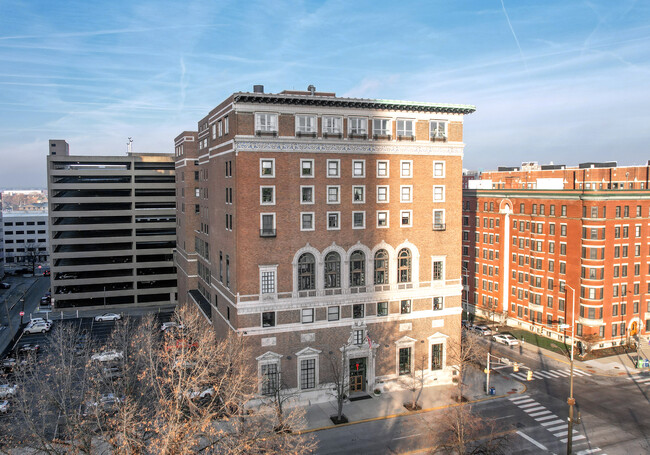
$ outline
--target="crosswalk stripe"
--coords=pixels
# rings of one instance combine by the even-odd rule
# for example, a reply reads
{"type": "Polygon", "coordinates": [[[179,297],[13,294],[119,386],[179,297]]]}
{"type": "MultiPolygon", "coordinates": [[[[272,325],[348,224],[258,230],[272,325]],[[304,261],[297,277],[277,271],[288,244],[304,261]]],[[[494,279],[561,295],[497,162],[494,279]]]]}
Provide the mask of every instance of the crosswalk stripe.
{"type": "MultiPolygon", "coordinates": [[[[597,448],[588,449],[580,451],[575,455],[588,455],[602,451],[600,450],[602,449],[595,447],[597,448]]],[[[567,441],[562,441],[565,442],[567,441]]]]}
{"type": "Polygon", "coordinates": [[[533,401],[533,399],[526,395],[522,396],[514,397],[509,398],[510,401],[516,404],[517,403],[521,403],[529,401],[533,401]]]}
{"type": "MultiPolygon", "coordinates": [[[[575,441],[581,440],[586,438],[585,437],[584,435],[575,435],[572,439],[573,443],[575,441]]],[[[566,443],[568,440],[568,438],[565,438],[561,439],[561,442],[566,443]]],[[[596,452],[584,452],[585,454],[594,453],[596,452]]],[[[583,453],[583,451],[579,452],[578,453],[578,454],[583,453]]],[[[598,451],[602,450],[600,449],[596,450],[598,451]]]]}
{"type": "Polygon", "coordinates": [[[515,404],[518,406],[519,406],[531,403],[535,403],[535,401],[531,398],[527,398],[519,401],[514,401],[513,404],[515,404]]]}
{"type": "Polygon", "coordinates": [[[533,401],[532,402],[524,404],[521,404],[521,406],[518,402],[517,404],[521,409],[525,409],[529,408],[533,406],[539,406],[539,404],[537,402],[533,401]]]}
{"type": "Polygon", "coordinates": [[[519,373],[513,373],[512,376],[516,377],[517,379],[524,380],[524,382],[527,378],[523,374],[519,373]]]}
{"type": "Polygon", "coordinates": [[[566,429],[566,425],[563,421],[561,425],[557,425],[553,427],[547,428],[547,430],[552,432],[555,431],[562,429],[566,429]]]}
{"type": "Polygon", "coordinates": [[[525,410],[525,412],[529,413],[534,412],[540,411],[546,408],[543,406],[539,406],[535,408],[530,408],[525,410]]]}
{"type": "Polygon", "coordinates": [[[558,417],[552,414],[551,415],[543,416],[544,417],[535,418],[536,421],[540,422],[554,418],[556,418],[558,417]]]}
{"type": "Polygon", "coordinates": [[[591,376],[591,374],[587,372],[578,369],[574,369],[574,374],[576,374],[582,376],[591,376]]]}
{"type": "Polygon", "coordinates": [[[568,435],[568,431],[566,430],[555,433],[554,432],[554,436],[559,438],[560,437],[564,437],[568,435]]]}
{"type": "Polygon", "coordinates": [[[650,382],[650,377],[646,377],[648,378],[641,379],[636,381],[636,382],[645,383],[650,382]]]}
{"type": "Polygon", "coordinates": [[[557,420],[546,422],[542,422],[541,425],[543,426],[556,425],[560,423],[564,423],[564,421],[559,419],[557,420]]]}
{"type": "Polygon", "coordinates": [[[548,375],[550,375],[554,378],[557,378],[561,376],[556,373],[557,372],[551,371],[546,371],[544,372],[548,375]]]}
{"type": "Polygon", "coordinates": [[[554,378],[554,376],[551,376],[548,372],[544,371],[536,371],[535,370],[534,375],[538,375],[543,377],[544,378],[554,378]]]}
{"type": "Polygon", "coordinates": [[[553,370],[555,373],[561,376],[566,377],[570,376],[570,372],[567,370],[553,370]]]}
{"type": "Polygon", "coordinates": [[[551,414],[551,411],[547,410],[542,410],[544,411],[536,412],[531,412],[528,414],[532,417],[535,417],[551,414]]]}
{"type": "Polygon", "coordinates": [[[509,400],[514,402],[515,401],[522,400],[520,399],[531,398],[526,394],[522,395],[521,395],[510,397],[509,400]]]}

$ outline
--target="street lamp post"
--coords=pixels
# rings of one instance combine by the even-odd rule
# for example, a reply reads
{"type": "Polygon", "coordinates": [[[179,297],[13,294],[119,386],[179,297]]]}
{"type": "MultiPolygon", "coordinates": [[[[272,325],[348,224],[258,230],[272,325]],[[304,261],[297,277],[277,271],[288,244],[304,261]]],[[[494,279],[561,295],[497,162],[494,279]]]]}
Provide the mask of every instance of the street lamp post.
{"type": "Polygon", "coordinates": [[[571,333],[571,342],[570,365],[570,393],[567,402],[569,406],[568,428],[567,443],[567,455],[572,455],[572,440],[573,422],[575,399],[573,396],[574,363],[574,354],[575,308],[575,289],[572,287],[565,284],[565,287],[572,290],[572,310],[571,333]]]}

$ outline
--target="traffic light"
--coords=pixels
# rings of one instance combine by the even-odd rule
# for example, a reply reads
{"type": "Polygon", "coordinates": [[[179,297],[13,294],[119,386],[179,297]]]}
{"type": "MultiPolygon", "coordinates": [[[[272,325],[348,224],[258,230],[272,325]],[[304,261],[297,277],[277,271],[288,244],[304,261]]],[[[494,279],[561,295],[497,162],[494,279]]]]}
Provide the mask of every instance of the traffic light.
{"type": "Polygon", "coordinates": [[[527,380],[530,381],[533,379],[533,372],[532,370],[528,370],[527,373],[527,380]]]}
{"type": "Polygon", "coordinates": [[[513,365],[513,372],[517,372],[519,371],[519,367],[518,363],[515,362],[513,365]]]}
{"type": "Polygon", "coordinates": [[[488,374],[489,371],[488,368],[485,368],[484,371],[485,374],[488,374]]]}

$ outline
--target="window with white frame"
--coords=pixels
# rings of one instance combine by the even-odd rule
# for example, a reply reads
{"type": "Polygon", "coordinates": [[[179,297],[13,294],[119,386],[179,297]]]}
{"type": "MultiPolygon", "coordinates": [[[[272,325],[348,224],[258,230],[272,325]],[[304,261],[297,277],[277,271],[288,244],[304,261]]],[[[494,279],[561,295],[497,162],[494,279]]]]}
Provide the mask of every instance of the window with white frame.
{"type": "Polygon", "coordinates": [[[333,134],[337,135],[342,133],[342,118],[340,117],[327,116],[323,116],[322,120],[323,122],[323,132],[326,134],[333,134]]]}
{"type": "Polygon", "coordinates": [[[213,124],[212,127],[212,139],[215,140],[216,138],[216,124],[213,124]]]}
{"type": "Polygon", "coordinates": [[[301,231],[313,231],[314,229],[314,212],[302,212],[301,215],[301,231]]]}
{"type": "Polygon", "coordinates": [[[431,343],[431,371],[440,370],[444,368],[444,343],[431,343]]]}
{"type": "Polygon", "coordinates": [[[338,306],[330,306],[327,311],[327,315],[328,321],[338,321],[340,318],[340,307],[338,306]]]}
{"type": "Polygon", "coordinates": [[[377,193],[376,202],[379,203],[388,203],[389,201],[389,187],[387,186],[377,186],[377,193]]]}
{"type": "Polygon", "coordinates": [[[400,188],[400,202],[404,203],[408,203],[412,202],[412,185],[401,185],[400,188]]]}
{"type": "Polygon", "coordinates": [[[365,212],[363,211],[359,211],[355,212],[352,212],[352,217],[353,223],[352,228],[355,229],[364,229],[365,227],[365,212]]]}
{"type": "Polygon", "coordinates": [[[314,176],[314,160],[312,159],[301,159],[300,162],[301,171],[300,176],[302,178],[313,178],[314,176]]]}
{"type": "Polygon", "coordinates": [[[400,218],[401,222],[400,223],[401,227],[412,227],[412,210],[401,210],[400,213],[400,218]]]}
{"type": "Polygon", "coordinates": [[[301,204],[313,204],[314,202],[314,186],[301,186],[301,204]]]}
{"type": "Polygon", "coordinates": [[[434,311],[438,311],[443,309],[444,307],[444,297],[439,296],[437,297],[433,297],[432,302],[432,308],[434,311]]]}
{"type": "Polygon", "coordinates": [[[349,134],[354,135],[367,135],[368,118],[353,117],[348,118],[349,128],[349,134]]]}
{"type": "Polygon", "coordinates": [[[277,289],[276,282],[276,275],[277,267],[260,266],[260,294],[275,294],[277,289]]]}
{"type": "Polygon", "coordinates": [[[397,133],[398,137],[414,137],[414,130],[413,126],[414,124],[413,120],[403,119],[397,119],[397,133]]]}
{"type": "Polygon", "coordinates": [[[400,163],[400,176],[403,178],[411,178],[412,176],[412,160],[401,160],[400,163]]]}
{"type": "Polygon", "coordinates": [[[305,308],[301,310],[301,321],[303,324],[312,323],[314,322],[314,309],[312,308],[305,308]]]}
{"type": "Polygon", "coordinates": [[[377,168],[377,173],[376,171],[377,178],[388,178],[389,176],[389,161],[385,160],[378,160],[376,164],[377,168]]]}
{"type": "Polygon", "coordinates": [[[278,132],[278,115],[273,113],[255,113],[255,130],[259,132],[278,132]]]}
{"type": "Polygon", "coordinates": [[[274,164],[275,160],[271,158],[272,159],[266,159],[262,158],[264,159],[260,159],[260,177],[265,178],[275,178],[275,168],[274,164]]]}
{"type": "Polygon", "coordinates": [[[311,389],[315,388],[316,384],[316,359],[312,358],[313,359],[300,359],[300,389],[304,390],[307,389],[311,389]]]}
{"type": "Polygon", "coordinates": [[[432,281],[444,281],[444,262],[445,264],[444,258],[433,258],[432,263],[432,281]]]}
{"type": "Polygon", "coordinates": [[[261,320],[262,322],[262,327],[274,327],[276,324],[276,314],[273,310],[269,312],[264,312],[263,311],[261,320]]]}
{"type": "Polygon", "coordinates": [[[352,175],[355,178],[361,178],[365,177],[365,161],[363,160],[353,160],[352,163],[353,172],[352,175]]]}
{"type": "Polygon", "coordinates": [[[330,230],[339,230],[340,228],[340,212],[327,212],[327,229],[330,230]]]}
{"type": "Polygon", "coordinates": [[[327,160],[327,177],[330,178],[336,178],[340,177],[340,160],[336,159],[337,160],[327,160]]]}
{"type": "Polygon", "coordinates": [[[447,122],[443,121],[436,120],[432,120],[430,123],[430,135],[431,139],[443,139],[447,138],[447,122]]]}
{"type": "Polygon", "coordinates": [[[222,120],[220,120],[217,122],[218,128],[218,137],[222,137],[223,135],[223,127],[222,120]]]}
{"type": "Polygon", "coordinates": [[[274,395],[279,387],[279,366],[277,362],[275,363],[264,363],[260,365],[260,369],[261,391],[262,395],[274,395]]]}
{"type": "Polygon", "coordinates": [[[445,176],[445,162],[443,161],[434,161],[433,164],[433,177],[436,178],[444,178],[445,176]]]}
{"type": "Polygon", "coordinates": [[[389,226],[389,212],[387,211],[378,211],[377,214],[377,227],[380,228],[388,228],[389,226]]]}
{"type": "Polygon", "coordinates": [[[445,189],[444,185],[437,185],[433,186],[433,201],[436,202],[444,202],[445,199],[444,194],[444,189],[445,189]]]}
{"type": "Polygon", "coordinates": [[[225,116],[223,120],[224,128],[224,135],[228,135],[229,133],[229,116],[225,116]]]}
{"type": "Polygon", "coordinates": [[[444,209],[435,209],[437,210],[433,210],[433,229],[436,230],[444,230],[445,228],[445,213],[444,209]]]}
{"type": "Polygon", "coordinates": [[[365,203],[365,186],[354,186],[352,187],[353,197],[353,203],[365,203]]]}
{"type": "Polygon", "coordinates": [[[296,115],[296,133],[303,133],[301,134],[309,133],[313,133],[317,132],[317,117],[312,115],[296,115]]]}
{"type": "Polygon", "coordinates": [[[260,205],[275,205],[275,186],[260,186],[260,205]]]}
{"type": "Polygon", "coordinates": [[[327,203],[330,204],[336,204],[340,203],[340,186],[336,185],[337,186],[327,186],[327,203]]]}
{"type": "Polygon", "coordinates": [[[376,118],[372,120],[373,130],[373,135],[380,136],[390,136],[390,121],[391,120],[387,119],[376,118]]]}
{"type": "Polygon", "coordinates": [[[276,224],[275,213],[260,213],[260,230],[262,235],[271,236],[275,235],[276,228],[276,224]]]}

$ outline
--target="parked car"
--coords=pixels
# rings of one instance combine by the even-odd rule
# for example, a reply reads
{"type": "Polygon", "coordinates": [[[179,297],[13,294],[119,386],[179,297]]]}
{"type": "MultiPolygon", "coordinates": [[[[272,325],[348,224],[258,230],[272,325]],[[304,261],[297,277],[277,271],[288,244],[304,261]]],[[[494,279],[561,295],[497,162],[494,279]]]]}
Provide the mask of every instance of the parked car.
{"type": "Polygon", "coordinates": [[[473,326],[470,322],[466,320],[462,320],[461,323],[461,327],[465,329],[469,329],[473,326]]]}
{"type": "Polygon", "coordinates": [[[110,366],[102,368],[102,373],[104,377],[104,378],[108,379],[115,380],[119,379],[123,377],[122,369],[118,366],[113,365],[115,366],[110,366]]]}
{"type": "Polygon", "coordinates": [[[5,414],[9,411],[9,401],[5,400],[4,401],[0,401],[0,413],[5,414]]]}
{"type": "Polygon", "coordinates": [[[0,384],[0,398],[6,398],[15,395],[17,391],[17,385],[4,384],[0,384]]]}
{"type": "Polygon", "coordinates": [[[3,283],[0,283],[0,289],[9,289],[11,286],[11,284],[5,282],[1,282],[3,283]]]}
{"type": "Polygon", "coordinates": [[[86,401],[85,406],[84,415],[88,415],[94,413],[98,409],[101,411],[108,413],[112,413],[116,411],[116,405],[122,402],[124,398],[121,398],[112,393],[108,393],[100,397],[99,401],[86,401]]]}
{"type": "Polygon", "coordinates": [[[492,336],[492,340],[496,342],[510,346],[520,345],[520,341],[513,336],[509,334],[499,334],[497,335],[492,336]]]}
{"type": "Polygon", "coordinates": [[[207,397],[212,397],[215,393],[214,389],[211,387],[203,390],[199,390],[195,389],[185,391],[184,394],[185,397],[191,400],[198,399],[203,399],[207,397]]]}
{"type": "Polygon", "coordinates": [[[109,350],[111,351],[105,351],[92,355],[91,360],[95,361],[104,362],[115,360],[123,358],[123,352],[121,351],[109,350]]]}
{"type": "Polygon", "coordinates": [[[94,320],[95,322],[114,321],[119,320],[122,318],[121,314],[113,313],[103,313],[105,314],[95,316],[94,320]]]}
{"type": "Polygon", "coordinates": [[[38,318],[33,318],[30,320],[30,324],[39,323],[46,323],[52,325],[52,320],[44,318],[36,317],[38,318]]]}
{"type": "Polygon", "coordinates": [[[15,353],[16,351],[16,355],[24,355],[37,354],[40,348],[39,344],[27,343],[16,348],[15,353]]]}
{"type": "Polygon", "coordinates": [[[48,332],[51,328],[51,324],[44,322],[39,322],[35,323],[31,323],[24,329],[23,333],[25,334],[44,333],[48,332]]]}
{"type": "Polygon", "coordinates": [[[2,360],[2,368],[4,373],[8,373],[12,371],[13,371],[14,367],[16,366],[17,362],[15,358],[6,358],[2,360]]]}
{"type": "Polygon", "coordinates": [[[166,322],[162,323],[161,327],[161,331],[165,331],[169,329],[183,329],[184,327],[183,325],[173,321],[169,321],[171,322],[166,322]]]}
{"type": "Polygon", "coordinates": [[[479,326],[474,326],[473,329],[476,333],[483,336],[487,336],[492,335],[492,330],[488,327],[484,325],[477,325],[479,326]]]}

